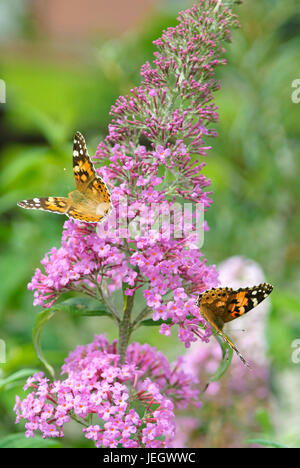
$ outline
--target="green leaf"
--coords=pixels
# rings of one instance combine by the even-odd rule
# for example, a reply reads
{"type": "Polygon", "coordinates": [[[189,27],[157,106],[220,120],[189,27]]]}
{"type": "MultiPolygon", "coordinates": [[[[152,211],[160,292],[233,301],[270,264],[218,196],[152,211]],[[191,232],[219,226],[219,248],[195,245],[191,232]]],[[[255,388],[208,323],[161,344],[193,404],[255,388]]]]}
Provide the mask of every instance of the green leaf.
{"type": "Polygon", "coordinates": [[[85,311],[80,313],[81,316],[107,316],[112,317],[112,315],[108,312],[105,310],[87,310],[85,311]]]}
{"type": "Polygon", "coordinates": [[[11,434],[0,439],[0,448],[60,448],[61,444],[57,440],[53,439],[44,439],[40,436],[36,436],[33,438],[26,438],[24,434],[17,433],[19,434],[11,434]]]}
{"type": "Polygon", "coordinates": [[[23,369],[12,374],[4,379],[0,379],[0,390],[4,388],[5,386],[18,381],[20,380],[24,380],[25,378],[34,374],[39,371],[35,369],[23,369]]]}
{"type": "Polygon", "coordinates": [[[163,324],[170,324],[172,323],[172,319],[164,320],[160,319],[156,321],[152,320],[154,319],[148,318],[150,319],[146,319],[140,322],[140,325],[147,326],[159,326],[163,324]]]}
{"type": "Polygon", "coordinates": [[[219,344],[222,350],[222,360],[216,372],[210,377],[209,381],[212,382],[217,381],[224,375],[228,368],[232,360],[233,355],[233,351],[231,347],[226,343],[223,340],[223,339],[216,334],[215,337],[219,344]]]}
{"type": "Polygon", "coordinates": [[[99,306],[99,301],[82,297],[74,297],[76,298],[71,298],[56,304],[50,310],[44,310],[38,314],[32,334],[34,347],[37,355],[46,368],[49,373],[54,379],[54,369],[46,360],[42,352],[41,339],[42,331],[44,327],[57,312],[61,312],[74,313],[81,316],[111,316],[105,305],[101,304],[99,306]]]}
{"type": "Polygon", "coordinates": [[[257,408],[254,413],[255,419],[260,426],[261,430],[264,434],[269,434],[273,431],[273,427],[270,415],[267,409],[265,408],[257,408]]]}
{"type": "Polygon", "coordinates": [[[250,439],[246,441],[246,443],[251,444],[261,445],[276,448],[288,448],[288,447],[282,444],[272,441],[260,439],[250,439]]]}
{"type": "Polygon", "coordinates": [[[57,310],[53,309],[48,309],[50,310],[45,310],[39,313],[36,319],[32,334],[33,342],[36,353],[38,357],[44,365],[49,373],[54,379],[54,370],[50,364],[46,360],[42,352],[41,341],[41,337],[43,328],[48,321],[54,316],[57,310]]]}
{"type": "Polygon", "coordinates": [[[62,302],[55,304],[52,308],[52,310],[59,311],[63,311],[69,313],[73,313],[77,315],[84,316],[112,316],[105,305],[101,303],[97,300],[92,299],[83,297],[75,297],[66,300],[62,302]]]}

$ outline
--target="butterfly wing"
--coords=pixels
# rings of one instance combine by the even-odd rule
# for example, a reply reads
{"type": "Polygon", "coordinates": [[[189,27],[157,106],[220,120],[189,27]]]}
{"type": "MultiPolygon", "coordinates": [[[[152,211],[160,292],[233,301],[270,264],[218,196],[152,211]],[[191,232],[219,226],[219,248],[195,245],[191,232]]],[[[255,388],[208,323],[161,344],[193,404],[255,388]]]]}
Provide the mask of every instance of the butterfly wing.
{"type": "Polygon", "coordinates": [[[24,200],[18,203],[18,207],[19,206],[26,209],[34,209],[52,212],[60,214],[66,214],[71,205],[71,201],[69,198],[61,197],[44,197],[42,198],[35,198],[27,200],[24,200]]]}
{"type": "Polygon", "coordinates": [[[267,297],[271,293],[273,289],[272,285],[265,283],[260,284],[260,285],[248,288],[241,288],[236,291],[230,288],[214,288],[200,295],[198,298],[197,304],[203,316],[208,322],[224,339],[238,355],[244,364],[249,367],[248,363],[243,357],[237,348],[223,332],[223,328],[224,324],[233,320],[248,312],[255,307],[267,297]]]}
{"type": "Polygon", "coordinates": [[[213,288],[198,297],[197,304],[199,308],[201,313],[208,322],[215,330],[219,334],[223,337],[223,338],[229,345],[237,354],[245,366],[249,367],[249,365],[240,352],[231,340],[226,336],[222,330],[227,316],[228,304],[232,295],[236,292],[229,288],[213,288]]]}
{"type": "Polygon", "coordinates": [[[73,169],[76,187],[79,191],[85,195],[85,197],[99,203],[111,203],[111,199],[109,191],[105,183],[101,177],[97,176],[94,166],[90,159],[84,138],[80,132],[76,132],[74,139],[73,150],[73,169]]]}
{"type": "Polygon", "coordinates": [[[230,288],[213,288],[198,296],[197,305],[200,309],[200,311],[207,321],[217,329],[222,330],[225,322],[224,317],[227,317],[227,311],[229,299],[231,295],[234,291],[230,288]]]}
{"type": "Polygon", "coordinates": [[[233,291],[230,296],[227,309],[223,314],[222,318],[225,323],[233,320],[248,312],[255,307],[261,302],[268,297],[268,295],[273,291],[273,286],[267,283],[263,283],[257,286],[245,288],[241,288],[236,291],[233,291]]]}
{"type": "Polygon", "coordinates": [[[92,205],[89,209],[89,206],[85,204],[78,204],[75,206],[71,206],[67,214],[69,216],[72,218],[85,222],[90,223],[97,223],[103,221],[106,215],[107,214],[99,211],[101,210],[95,210],[93,206],[92,205]]]}
{"type": "Polygon", "coordinates": [[[82,204],[78,203],[75,206],[70,198],[58,197],[46,197],[44,198],[36,198],[22,201],[18,203],[18,207],[19,206],[26,209],[34,209],[52,212],[53,213],[64,214],[71,218],[85,222],[92,223],[97,223],[104,219],[104,215],[95,213],[92,206],[90,210],[87,204],[82,204]]]}
{"type": "Polygon", "coordinates": [[[77,191],[70,192],[67,198],[63,197],[54,197],[36,198],[19,202],[19,206],[26,209],[37,209],[61,214],[65,214],[70,217],[82,221],[92,223],[97,223],[105,219],[112,208],[110,194],[103,180],[97,176],[93,165],[88,154],[84,138],[79,131],[74,136],[73,155],[73,169],[77,191]]]}

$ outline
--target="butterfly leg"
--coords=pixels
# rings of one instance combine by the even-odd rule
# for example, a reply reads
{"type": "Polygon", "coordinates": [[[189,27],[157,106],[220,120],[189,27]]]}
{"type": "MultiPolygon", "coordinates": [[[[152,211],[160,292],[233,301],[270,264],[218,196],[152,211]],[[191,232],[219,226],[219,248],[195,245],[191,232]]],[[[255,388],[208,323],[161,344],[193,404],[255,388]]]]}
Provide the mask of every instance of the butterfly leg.
{"type": "Polygon", "coordinates": [[[243,356],[241,354],[237,348],[223,332],[223,331],[219,329],[218,328],[217,333],[221,335],[222,337],[236,353],[246,367],[250,368],[250,366],[243,356]]]}
{"type": "Polygon", "coordinates": [[[204,317],[213,328],[215,332],[222,336],[222,337],[236,353],[244,364],[246,366],[250,369],[250,366],[244,358],[236,347],[224,333],[222,330],[223,330],[224,325],[224,321],[222,317],[218,316],[212,308],[202,304],[200,308],[201,312],[204,317]]]}

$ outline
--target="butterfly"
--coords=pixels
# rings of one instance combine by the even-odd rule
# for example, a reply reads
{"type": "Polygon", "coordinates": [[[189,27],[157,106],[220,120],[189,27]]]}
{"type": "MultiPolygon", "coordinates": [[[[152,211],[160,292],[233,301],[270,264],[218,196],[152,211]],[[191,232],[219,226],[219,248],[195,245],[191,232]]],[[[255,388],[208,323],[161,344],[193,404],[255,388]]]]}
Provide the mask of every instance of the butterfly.
{"type": "Polygon", "coordinates": [[[199,295],[196,304],[203,316],[216,332],[222,336],[222,337],[238,355],[244,364],[249,368],[248,364],[236,347],[223,332],[223,328],[225,323],[232,321],[248,312],[255,307],[266,298],[273,291],[273,286],[267,283],[263,283],[256,286],[234,290],[228,287],[222,288],[213,288],[199,295]]]}
{"type": "Polygon", "coordinates": [[[90,159],[84,138],[80,132],[76,132],[73,145],[73,171],[75,180],[76,190],[69,193],[67,197],[53,197],[35,198],[19,202],[18,206],[27,209],[37,209],[66,215],[69,217],[89,223],[96,223],[104,220],[109,214],[112,208],[110,192],[102,178],[97,175],[93,164],[90,159]]]}

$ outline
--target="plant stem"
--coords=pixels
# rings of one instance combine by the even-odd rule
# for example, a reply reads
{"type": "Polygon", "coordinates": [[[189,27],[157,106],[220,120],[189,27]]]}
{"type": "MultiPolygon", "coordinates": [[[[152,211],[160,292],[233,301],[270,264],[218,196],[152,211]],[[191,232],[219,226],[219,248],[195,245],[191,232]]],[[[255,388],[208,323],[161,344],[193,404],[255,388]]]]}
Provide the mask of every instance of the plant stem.
{"type": "Polygon", "coordinates": [[[151,307],[150,309],[147,305],[140,313],[132,323],[131,329],[133,330],[138,326],[140,321],[144,319],[151,311],[151,307]]]}
{"type": "Polygon", "coordinates": [[[120,364],[124,364],[125,360],[127,347],[129,342],[130,335],[132,330],[131,327],[131,315],[133,307],[134,299],[134,294],[131,296],[126,296],[124,293],[124,298],[123,317],[121,322],[119,325],[119,346],[120,364]]]}

